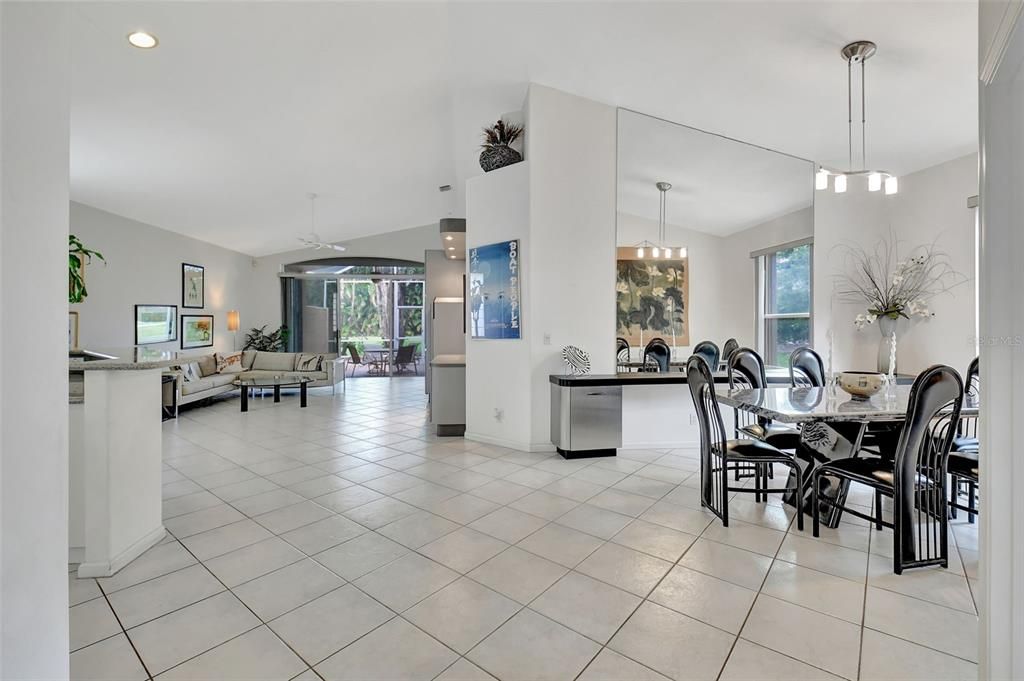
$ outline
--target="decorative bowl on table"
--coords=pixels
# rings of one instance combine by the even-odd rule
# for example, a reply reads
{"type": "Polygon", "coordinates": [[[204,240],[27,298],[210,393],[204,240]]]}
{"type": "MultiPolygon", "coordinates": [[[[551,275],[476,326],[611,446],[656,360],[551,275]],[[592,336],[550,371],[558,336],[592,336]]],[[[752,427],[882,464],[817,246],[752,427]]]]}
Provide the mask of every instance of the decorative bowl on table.
{"type": "Polygon", "coordinates": [[[840,387],[855,399],[867,400],[881,390],[885,381],[885,375],[877,372],[844,371],[840,373],[838,381],[840,387]]]}

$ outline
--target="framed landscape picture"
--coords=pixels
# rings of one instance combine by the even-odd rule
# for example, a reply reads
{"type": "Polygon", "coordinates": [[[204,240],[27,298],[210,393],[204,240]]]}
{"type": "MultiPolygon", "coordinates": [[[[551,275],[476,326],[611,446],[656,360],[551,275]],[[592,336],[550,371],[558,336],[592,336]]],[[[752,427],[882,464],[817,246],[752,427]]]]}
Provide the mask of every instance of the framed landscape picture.
{"type": "Polygon", "coordinates": [[[520,280],[520,252],[518,239],[469,249],[469,289],[471,338],[488,339],[521,339],[520,280]]]}
{"type": "Polygon", "coordinates": [[[213,345],[214,319],[213,315],[181,315],[181,349],[208,347],[213,345]]]}
{"type": "Polygon", "coordinates": [[[143,345],[178,341],[177,317],[178,309],[176,305],[135,305],[135,345],[143,345]]]}
{"type": "Polygon", "coordinates": [[[200,309],[204,307],[204,266],[182,263],[182,308],[200,309]]]}

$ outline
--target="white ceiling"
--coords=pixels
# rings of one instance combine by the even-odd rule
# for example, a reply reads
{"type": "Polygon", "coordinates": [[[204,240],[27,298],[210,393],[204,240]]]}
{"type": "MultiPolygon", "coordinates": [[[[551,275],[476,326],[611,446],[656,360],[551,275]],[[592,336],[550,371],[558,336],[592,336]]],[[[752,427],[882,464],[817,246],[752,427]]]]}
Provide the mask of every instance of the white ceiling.
{"type": "Polygon", "coordinates": [[[480,172],[476,162],[479,128],[502,113],[519,109],[531,81],[834,165],[846,165],[846,81],[839,46],[863,37],[880,43],[868,73],[869,162],[903,174],[977,150],[975,2],[759,1],[752,2],[604,3],[559,2],[187,3],[76,3],[72,113],[72,198],[103,209],[255,255],[294,249],[297,236],[310,231],[307,192],[317,192],[317,231],[323,239],[342,240],[432,223],[449,213],[459,216],[464,179],[480,172]],[[161,47],[147,52],[129,48],[123,36],[140,27],[159,35],[161,47]],[[457,191],[439,194],[441,184],[452,184],[457,191]]]}

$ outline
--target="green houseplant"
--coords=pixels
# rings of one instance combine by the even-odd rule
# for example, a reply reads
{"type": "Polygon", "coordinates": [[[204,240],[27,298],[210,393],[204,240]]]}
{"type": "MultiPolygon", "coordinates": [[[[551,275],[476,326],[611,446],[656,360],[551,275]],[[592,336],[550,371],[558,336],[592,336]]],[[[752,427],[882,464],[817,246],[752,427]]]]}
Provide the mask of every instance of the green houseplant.
{"type": "Polygon", "coordinates": [[[88,294],[84,279],[84,267],[95,257],[106,263],[104,256],[99,252],[86,248],[80,239],[73,234],[69,234],[69,303],[73,304],[82,302],[88,294]]]}
{"type": "Polygon", "coordinates": [[[266,330],[267,324],[257,328],[255,326],[247,333],[244,345],[242,350],[255,350],[267,352],[283,352],[286,347],[289,334],[289,329],[285,326],[281,326],[277,330],[267,333],[266,330]]]}

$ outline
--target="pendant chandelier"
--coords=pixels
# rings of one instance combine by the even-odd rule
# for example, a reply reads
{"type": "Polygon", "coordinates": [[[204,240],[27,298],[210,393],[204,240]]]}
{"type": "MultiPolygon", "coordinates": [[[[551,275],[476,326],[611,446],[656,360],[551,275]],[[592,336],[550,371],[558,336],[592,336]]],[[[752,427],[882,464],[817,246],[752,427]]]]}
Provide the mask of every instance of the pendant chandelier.
{"type": "Polygon", "coordinates": [[[870,41],[856,41],[844,46],[841,51],[842,58],[847,62],[848,78],[848,166],[846,170],[828,169],[820,165],[815,177],[815,189],[824,191],[829,185],[829,177],[833,178],[833,188],[836,193],[844,193],[847,189],[848,176],[867,176],[868,191],[874,192],[883,189],[885,194],[889,195],[898,193],[898,179],[894,174],[884,170],[868,169],[866,159],[866,92],[865,65],[867,60],[874,55],[877,49],[876,44],[870,41]],[[861,150],[861,169],[853,169],[853,76],[854,66],[860,64],[861,150]]]}
{"type": "MultiPolygon", "coordinates": [[[[666,220],[666,194],[673,187],[670,183],[661,181],[654,184],[659,192],[659,218],[657,242],[653,243],[645,240],[636,246],[636,253],[638,258],[642,259],[649,254],[651,258],[661,258],[670,259],[673,255],[673,247],[664,245],[667,239],[666,220]]],[[[684,246],[675,250],[679,259],[687,258],[687,250],[684,246]]]]}

